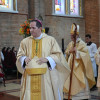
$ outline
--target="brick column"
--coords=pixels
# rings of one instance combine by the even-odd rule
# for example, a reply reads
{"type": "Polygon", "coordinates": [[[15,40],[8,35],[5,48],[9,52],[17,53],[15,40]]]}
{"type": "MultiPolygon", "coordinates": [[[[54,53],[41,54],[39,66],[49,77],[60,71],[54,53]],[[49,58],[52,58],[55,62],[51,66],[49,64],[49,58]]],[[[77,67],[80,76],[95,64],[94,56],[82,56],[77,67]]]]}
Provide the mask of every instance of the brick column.
{"type": "Polygon", "coordinates": [[[45,0],[28,0],[28,8],[29,18],[32,19],[38,17],[40,15],[42,17],[43,21],[43,25],[44,25],[45,15],[45,0]]]}
{"type": "Polygon", "coordinates": [[[28,0],[28,11],[29,17],[28,15],[29,19],[33,19],[35,16],[35,7],[34,3],[35,5],[34,0],[28,0]]]}
{"type": "Polygon", "coordinates": [[[90,33],[92,37],[92,41],[97,44],[98,47],[99,45],[99,3],[97,2],[100,2],[100,0],[85,0],[85,30],[86,28],[85,32],[88,33],[90,33]]]}

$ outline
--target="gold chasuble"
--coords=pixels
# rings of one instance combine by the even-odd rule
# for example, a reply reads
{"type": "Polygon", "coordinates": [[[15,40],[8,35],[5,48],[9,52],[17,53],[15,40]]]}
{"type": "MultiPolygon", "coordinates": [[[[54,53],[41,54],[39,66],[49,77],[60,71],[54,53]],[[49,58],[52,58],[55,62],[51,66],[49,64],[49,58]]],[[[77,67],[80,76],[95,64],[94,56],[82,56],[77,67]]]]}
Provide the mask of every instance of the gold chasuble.
{"type": "MultiPolygon", "coordinates": [[[[86,88],[86,82],[85,80],[87,79],[89,86],[90,89],[94,84],[95,86],[95,81],[93,71],[91,62],[87,47],[86,48],[86,44],[79,38],[79,39],[76,44],[76,46],[77,54],[75,55],[74,62],[73,73],[72,82],[71,95],[75,95],[77,94],[85,88],[86,88]],[[80,55],[77,55],[78,54],[80,55]]],[[[70,68],[72,67],[72,63],[73,55],[74,54],[70,53],[69,52],[73,46],[73,45],[74,44],[72,40],[68,45],[66,51],[65,50],[66,56],[66,60],[67,60],[70,67],[70,68]]],[[[66,81],[64,85],[64,87],[67,88],[63,90],[68,93],[70,80],[70,76],[66,81]]]]}
{"type": "Polygon", "coordinates": [[[30,61],[27,67],[26,65],[26,68],[24,72],[25,84],[25,86],[22,98],[21,100],[23,100],[23,97],[25,93],[26,83],[26,81],[27,73],[30,77],[30,96],[31,100],[41,100],[41,75],[46,73],[46,68],[32,68],[34,65],[32,64],[35,64],[35,67],[39,66],[36,64],[36,59],[37,61],[39,57],[40,59],[41,55],[42,51],[41,53],[42,47],[42,39],[38,40],[37,38],[37,40],[33,39],[32,42],[33,46],[32,44],[32,58],[35,59],[35,60],[31,60],[31,63],[30,61]],[[28,68],[29,66],[30,68],[28,68]]]}
{"type": "Polygon", "coordinates": [[[18,71],[22,74],[21,84],[20,99],[21,100],[63,100],[63,87],[66,80],[70,74],[70,69],[62,52],[58,44],[55,39],[55,38],[44,33],[42,33],[42,38],[39,40],[34,40],[33,36],[30,36],[26,38],[21,41],[19,49],[17,55],[17,59],[16,63],[18,71]],[[36,62],[40,57],[47,58],[45,57],[50,57],[55,61],[56,65],[54,69],[50,70],[49,69],[46,62],[40,65],[36,62]],[[21,57],[29,57],[31,60],[25,68],[22,67],[21,57]]]}

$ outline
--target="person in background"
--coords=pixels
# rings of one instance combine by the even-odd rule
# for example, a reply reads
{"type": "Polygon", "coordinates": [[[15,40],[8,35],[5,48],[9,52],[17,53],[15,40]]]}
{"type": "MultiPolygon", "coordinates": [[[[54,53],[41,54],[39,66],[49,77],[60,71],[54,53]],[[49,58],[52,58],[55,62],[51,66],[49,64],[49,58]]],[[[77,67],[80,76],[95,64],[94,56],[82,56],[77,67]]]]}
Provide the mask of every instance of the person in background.
{"type": "Polygon", "coordinates": [[[97,48],[96,44],[91,41],[91,35],[90,34],[86,34],[85,37],[86,44],[88,48],[89,53],[91,60],[94,74],[94,76],[97,83],[97,67],[96,62],[94,56],[97,50],[97,48]]]}
{"type": "Polygon", "coordinates": [[[16,66],[16,60],[17,52],[15,48],[16,47],[12,47],[11,51],[11,55],[12,65],[11,63],[12,68],[16,70],[17,69],[16,66]]]}
{"type": "Polygon", "coordinates": [[[16,57],[17,55],[17,51],[15,47],[12,47],[11,51],[13,51],[15,55],[16,57]]]}
{"type": "Polygon", "coordinates": [[[79,37],[79,25],[77,25],[74,23],[72,24],[72,26],[71,26],[71,32],[70,32],[71,39],[72,41],[68,44],[67,48],[66,47],[65,54],[66,54],[66,60],[68,62],[68,64],[70,67],[72,71],[72,67],[73,67],[73,72],[72,72],[72,79],[70,80],[70,77],[71,75],[69,77],[66,81],[64,85],[64,86],[66,89],[64,89],[65,95],[64,97],[67,99],[69,97],[67,97],[66,93],[68,93],[70,88],[70,85],[69,85],[70,83],[71,82],[71,96],[72,96],[72,100],[83,100],[84,99],[85,100],[85,99],[89,99],[90,98],[90,88],[92,88],[95,85],[95,78],[94,78],[93,69],[92,68],[91,60],[90,60],[89,52],[88,52],[88,49],[85,42],[79,37]],[[72,82],[71,81],[72,80],[72,82]],[[73,65],[73,66],[72,66],[73,65]]]}
{"type": "Polygon", "coordinates": [[[4,67],[4,63],[6,51],[6,47],[3,47],[1,53],[1,62],[4,67]]]}
{"type": "Polygon", "coordinates": [[[97,83],[97,87],[100,88],[100,46],[97,50],[97,51],[94,57],[96,61],[96,63],[98,66],[98,74],[97,83]]]}
{"type": "Polygon", "coordinates": [[[7,68],[11,68],[11,62],[12,64],[11,57],[11,48],[9,47],[8,46],[6,50],[5,61],[5,67],[7,68]]]}
{"type": "MultiPolygon", "coordinates": [[[[37,66],[36,67],[40,65],[46,64],[48,66],[47,68],[47,72],[43,75],[42,76],[42,80],[41,78],[42,84],[41,88],[42,87],[41,93],[42,93],[41,97],[39,96],[37,97],[40,97],[40,100],[63,100],[63,86],[65,81],[69,75],[70,71],[69,67],[58,44],[55,39],[55,38],[46,34],[41,32],[42,30],[42,24],[40,20],[36,19],[30,22],[30,30],[31,36],[28,37],[22,40],[20,44],[19,50],[17,54],[17,63],[16,61],[17,67],[20,73],[22,73],[22,79],[23,79],[21,87],[21,97],[20,95],[21,100],[32,100],[29,98],[33,97],[35,89],[29,87],[33,87],[33,86],[30,80],[32,77],[28,75],[25,77],[26,74],[23,73],[26,73],[26,66],[28,66],[33,59],[38,58],[38,60],[36,60],[37,64],[37,66]],[[24,83],[24,81],[27,77],[27,79],[24,83]],[[31,91],[29,90],[34,89],[31,91]]],[[[34,100],[36,100],[35,98],[34,100]]],[[[38,89],[38,86],[37,87],[38,89]]]]}

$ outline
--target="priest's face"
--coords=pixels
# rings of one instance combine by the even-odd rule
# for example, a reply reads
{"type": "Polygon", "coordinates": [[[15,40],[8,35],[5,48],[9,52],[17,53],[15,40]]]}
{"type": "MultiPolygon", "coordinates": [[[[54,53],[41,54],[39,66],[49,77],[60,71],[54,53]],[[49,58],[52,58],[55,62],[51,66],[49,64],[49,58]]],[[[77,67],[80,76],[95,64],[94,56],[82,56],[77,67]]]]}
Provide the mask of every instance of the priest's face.
{"type": "Polygon", "coordinates": [[[91,40],[91,38],[87,37],[85,37],[86,44],[87,42],[88,44],[91,40]]]}
{"type": "Polygon", "coordinates": [[[71,40],[74,41],[75,37],[74,39],[74,35],[71,35],[71,40]]]}
{"type": "Polygon", "coordinates": [[[74,41],[75,41],[75,36],[77,41],[77,38],[79,38],[79,35],[74,36],[76,35],[71,35],[71,40],[74,41]]]}
{"type": "Polygon", "coordinates": [[[30,25],[30,32],[32,36],[36,38],[40,36],[41,34],[42,27],[39,28],[36,26],[36,22],[31,22],[30,25]]]}

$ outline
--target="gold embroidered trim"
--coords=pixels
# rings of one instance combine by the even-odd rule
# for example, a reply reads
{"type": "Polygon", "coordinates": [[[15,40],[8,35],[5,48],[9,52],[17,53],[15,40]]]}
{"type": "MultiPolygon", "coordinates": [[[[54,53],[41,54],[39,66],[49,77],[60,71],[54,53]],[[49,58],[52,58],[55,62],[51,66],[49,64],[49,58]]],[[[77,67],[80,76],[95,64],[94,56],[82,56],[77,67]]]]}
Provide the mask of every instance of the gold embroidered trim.
{"type": "Polygon", "coordinates": [[[42,74],[46,73],[47,68],[26,68],[26,73],[29,75],[38,74],[42,74]]]}
{"type": "Polygon", "coordinates": [[[42,55],[42,39],[38,40],[34,40],[33,38],[32,43],[32,58],[34,58],[34,56],[38,56],[40,58],[42,55]]]}
{"type": "MultiPolygon", "coordinates": [[[[31,81],[30,86],[30,90],[31,88],[30,93],[31,93],[30,96],[31,100],[41,100],[41,75],[39,74],[43,74],[46,73],[46,68],[42,69],[43,68],[37,68],[39,69],[33,68],[35,69],[26,69],[28,74],[31,75],[30,78],[31,81]],[[33,74],[37,74],[38,75],[33,75],[33,74]]],[[[38,40],[34,40],[33,38],[32,45],[32,57],[33,59],[35,55],[36,56],[40,58],[42,55],[42,39],[38,40]]]]}
{"type": "Polygon", "coordinates": [[[31,94],[31,100],[41,100],[41,75],[37,74],[39,75],[32,75],[31,78],[31,92],[30,90],[31,94]]]}

